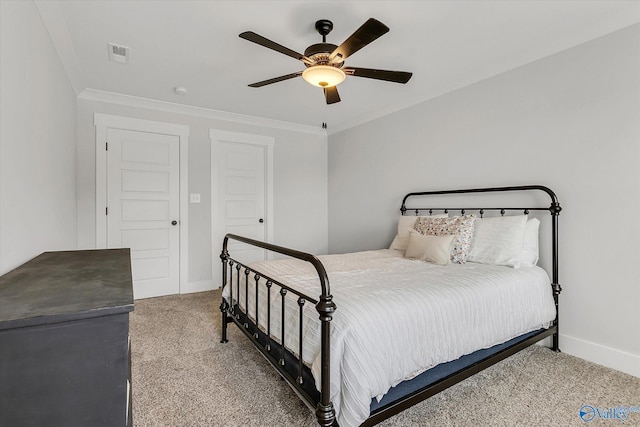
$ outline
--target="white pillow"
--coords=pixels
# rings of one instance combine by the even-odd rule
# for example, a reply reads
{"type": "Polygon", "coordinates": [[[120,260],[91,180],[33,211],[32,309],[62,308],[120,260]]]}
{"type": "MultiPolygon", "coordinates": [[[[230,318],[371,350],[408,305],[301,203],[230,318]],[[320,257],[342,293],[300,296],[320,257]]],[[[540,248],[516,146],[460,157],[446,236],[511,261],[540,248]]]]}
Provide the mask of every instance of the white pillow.
{"type": "Polygon", "coordinates": [[[469,262],[510,266],[514,268],[520,268],[523,248],[525,229],[525,225],[527,221],[527,215],[517,215],[515,216],[505,216],[477,219],[474,226],[474,233],[468,258],[469,262]]]}
{"type": "Polygon", "coordinates": [[[521,257],[521,266],[532,267],[538,264],[537,263],[539,258],[539,229],[540,221],[536,218],[529,218],[525,225],[525,230],[523,247],[521,257]]]}
{"type": "MultiPolygon", "coordinates": [[[[405,251],[409,243],[409,230],[413,228],[416,220],[422,217],[418,216],[404,215],[399,218],[397,235],[394,238],[390,246],[390,249],[393,249],[405,251]]],[[[436,215],[426,216],[432,218],[447,218],[449,214],[440,214],[436,215]]]]}
{"type": "Polygon", "coordinates": [[[423,235],[415,230],[411,229],[410,232],[408,246],[405,253],[405,258],[418,259],[441,265],[445,265],[449,264],[451,247],[457,235],[443,235],[439,236],[431,235],[423,235]]]}

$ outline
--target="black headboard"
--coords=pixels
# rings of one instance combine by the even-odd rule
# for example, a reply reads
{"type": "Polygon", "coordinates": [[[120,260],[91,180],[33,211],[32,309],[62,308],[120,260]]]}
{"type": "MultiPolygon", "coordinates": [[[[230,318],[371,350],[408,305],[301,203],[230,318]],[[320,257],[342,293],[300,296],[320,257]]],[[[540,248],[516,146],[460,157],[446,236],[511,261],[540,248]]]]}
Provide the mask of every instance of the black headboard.
{"type": "Polygon", "coordinates": [[[430,213],[435,210],[450,211],[448,210],[459,211],[463,214],[468,210],[474,211],[478,211],[481,217],[485,211],[492,210],[501,211],[502,215],[506,210],[522,211],[526,214],[533,210],[544,211],[548,211],[553,215],[557,215],[561,210],[557,197],[553,191],[545,186],[537,185],[529,185],[527,186],[520,186],[502,187],[473,189],[451,190],[444,190],[420,192],[415,192],[405,195],[402,202],[401,211],[403,215],[409,210],[415,210],[416,214],[420,211],[428,210],[430,213]],[[533,191],[535,190],[542,191],[548,194],[551,200],[551,205],[548,207],[495,207],[491,208],[485,207],[465,207],[453,208],[449,207],[439,208],[432,207],[426,208],[407,208],[406,203],[409,198],[415,196],[445,195],[452,194],[484,193],[491,192],[514,192],[533,191]]]}
{"type": "Polygon", "coordinates": [[[431,214],[435,211],[441,211],[448,213],[451,211],[458,211],[463,215],[470,211],[478,212],[481,218],[486,211],[498,211],[502,216],[507,211],[521,211],[528,215],[530,211],[548,211],[551,216],[552,224],[551,230],[552,236],[552,285],[556,309],[558,308],[558,296],[562,290],[559,284],[558,271],[559,262],[558,257],[558,216],[562,209],[558,201],[556,194],[549,188],[541,185],[526,185],[524,186],[517,186],[467,189],[414,192],[405,195],[400,209],[403,215],[412,211],[417,215],[425,211],[431,214]],[[520,192],[541,191],[546,193],[549,197],[551,202],[549,206],[541,206],[539,203],[532,206],[521,207],[503,206],[494,207],[472,206],[474,207],[466,206],[450,207],[446,206],[431,207],[407,207],[407,202],[411,197],[482,193],[520,192]]]}

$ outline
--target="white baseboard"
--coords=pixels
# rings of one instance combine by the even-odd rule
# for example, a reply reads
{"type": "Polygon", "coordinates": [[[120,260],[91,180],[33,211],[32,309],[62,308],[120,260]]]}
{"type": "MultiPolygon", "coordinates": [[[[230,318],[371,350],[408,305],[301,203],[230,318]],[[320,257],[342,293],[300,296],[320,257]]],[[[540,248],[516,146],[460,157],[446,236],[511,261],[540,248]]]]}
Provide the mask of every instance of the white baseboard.
{"type": "Polygon", "coordinates": [[[559,341],[559,346],[561,351],[574,356],[632,375],[636,377],[640,377],[640,356],[599,344],[562,334],[560,334],[559,341]]]}
{"type": "Polygon", "coordinates": [[[186,294],[190,293],[207,291],[212,290],[219,288],[218,284],[212,280],[206,280],[202,281],[198,281],[190,282],[185,286],[181,287],[180,292],[182,294],[186,294]]]}

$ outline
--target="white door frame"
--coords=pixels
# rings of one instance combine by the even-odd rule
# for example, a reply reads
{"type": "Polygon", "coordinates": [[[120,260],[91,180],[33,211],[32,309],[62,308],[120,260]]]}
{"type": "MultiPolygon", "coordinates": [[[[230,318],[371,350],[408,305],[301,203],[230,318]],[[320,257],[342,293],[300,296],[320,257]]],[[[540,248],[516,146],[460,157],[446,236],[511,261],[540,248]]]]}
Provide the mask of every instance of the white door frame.
{"type": "MultiPolygon", "coordinates": [[[[266,205],[265,203],[266,214],[265,241],[273,243],[274,235],[273,192],[274,184],[274,172],[273,167],[275,138],[270,136],[251,134],[221,130],[210,128],[209,133],[211,145],[211,231],[212,253],[212,280],[216,288],[220,277],[216,277],[216,262],[220,262],[218,256],[220,254],[222,242],[217,240],[220,235],[220,225],[216,217],[219,208],[217,197],[218,181],[216,164],[217,160],[217,156],[220,150],[220,141],[261,146],[265,148],[266,159],[265,172],[266,184],[265,193],[266,205]]],[[[267,252],[267,258],[271,260],[274,254],[267,252]]]]}
{"type": "Polygon", "coordinates": [[[107,245],[107,224],[105,210],[107,203],[107,157],[106,153],[107,129],[112,128],[170,135],[179,137],[180,171],[179,175],[180,183],[180,216],[179,220],[180,232],[180,246],[179,250],[180,260],[179,288],[181,293],[188,285],[188,188],[188,142],[189,126],[98,113],[94,113],[94,124],[96,128],[96,211],[96,249],[104,249],[107,245]]]}

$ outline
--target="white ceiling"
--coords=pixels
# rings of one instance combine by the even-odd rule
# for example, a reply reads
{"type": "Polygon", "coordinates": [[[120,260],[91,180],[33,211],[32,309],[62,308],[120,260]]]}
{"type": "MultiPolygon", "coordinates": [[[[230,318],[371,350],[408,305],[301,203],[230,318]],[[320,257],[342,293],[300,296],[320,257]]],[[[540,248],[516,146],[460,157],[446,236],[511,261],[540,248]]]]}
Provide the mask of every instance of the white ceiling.
{"type": "Polygon", "coordinates": [[[260,1],[65,1],[36,2],[77,92],[97,90],[316,127],[326,121],[334,132],[404,108],[590,40],[640,21],[640,1],[260,1]],[[314,30],[315,20],[326,18],[334,21],[334,29],[326,41],[338,45],[371,16],[390,26],[390,32],[347,59],[346,66],[411,71],[414,77],[404,85],[349,76],[339,87],[342,102],[327,107],[321,90],[298,78],[259,88],[246,87],[250,83],[303,70],[303,64],[289,57],[239,38],[238,33],[250,30],[299,52],[322,39],[314,30]],[[108,62],[107,46],[108,42],[131,47],[130,65],[108,62]],[[172,89],[177,86],[185,86],[189,91],[187,96],[176,95],[172,89]]]}

